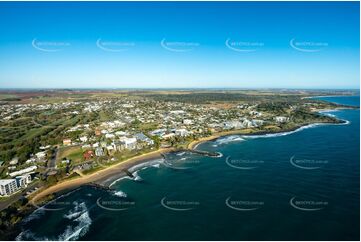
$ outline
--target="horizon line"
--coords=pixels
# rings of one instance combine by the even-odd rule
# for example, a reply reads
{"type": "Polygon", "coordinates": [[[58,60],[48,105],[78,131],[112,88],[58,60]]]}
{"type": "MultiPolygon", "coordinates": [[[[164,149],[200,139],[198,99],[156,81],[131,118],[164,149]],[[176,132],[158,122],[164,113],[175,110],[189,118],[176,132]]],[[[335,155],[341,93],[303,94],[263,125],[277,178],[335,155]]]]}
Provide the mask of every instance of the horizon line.
{"type": "Polygon", "coordinates": [[[200,90],[207,90],[211,89],[215,90],[219,89],[224,90],[252,90],[256,89],[261,90],[274,89],[278,90],[282,89],[291,90],[360,90],[360,87],[336,87],[332,88],[328,87],[0,87],[0,90],[160,90],[158,89],[165,90],[195,90],[193,89],[200,90]]]}

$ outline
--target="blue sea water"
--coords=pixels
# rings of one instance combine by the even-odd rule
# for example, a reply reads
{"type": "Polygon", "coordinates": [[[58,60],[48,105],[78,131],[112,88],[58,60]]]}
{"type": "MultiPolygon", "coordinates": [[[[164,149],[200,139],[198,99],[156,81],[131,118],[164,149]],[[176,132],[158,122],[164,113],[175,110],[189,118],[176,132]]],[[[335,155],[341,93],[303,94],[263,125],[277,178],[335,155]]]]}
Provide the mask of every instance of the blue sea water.
{"type": "MultiPolygon", "coordinates": [[[[145,169],[137,170],[135,179],[122,179],[112,184],[113,191],[106,191],[89,187],[82,187],[59,198],[43,209],[38,209],[22,223],[22,232],[16,239],[23,240],[199,240],[359,240],[360,170],[360,109],[331,111],[327,113],[350,122],[340,125],[314,125],[291,133],[259,136],[229,136],[201,144],[196,148],[202,150],[220,152],[223,156],[214,158],[187,153],[168,154],[165,160],[154,161],[145,169]]],[[[322,100],[359,106],[361,100],[357,97],[327,97],[322,100]]]]}

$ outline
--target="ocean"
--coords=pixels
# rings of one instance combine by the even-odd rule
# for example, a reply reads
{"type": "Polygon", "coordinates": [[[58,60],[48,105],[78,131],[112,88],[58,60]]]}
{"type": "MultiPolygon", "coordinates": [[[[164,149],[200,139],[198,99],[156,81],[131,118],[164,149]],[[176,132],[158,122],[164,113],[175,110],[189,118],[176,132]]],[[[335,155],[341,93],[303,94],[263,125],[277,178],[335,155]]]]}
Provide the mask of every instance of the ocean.
{"type": "MultiPolygon", "coordinates": [[[[222,153],[221,157],[207,157],[185,152],[167,154],[165,160],[154,160],[145,167],[138,167],[134,179],[124,178],[113,182],[110,191],[103,190],[88,186],[79,188],[58,198],[51,203],[35,211],[21,223],[21,231],[16,240],[359,240],[360,216],[360,182],[360,113],[359,109],[331,111],[325,113],[348,121],[347,124],[313,125],[291,132],[278,134],[254,136],[233,135],[200,144],[197,149],[222,153]]],[[[358,97],[324,97],[323,100],[357,106],[361,105],[358,97]]]]}

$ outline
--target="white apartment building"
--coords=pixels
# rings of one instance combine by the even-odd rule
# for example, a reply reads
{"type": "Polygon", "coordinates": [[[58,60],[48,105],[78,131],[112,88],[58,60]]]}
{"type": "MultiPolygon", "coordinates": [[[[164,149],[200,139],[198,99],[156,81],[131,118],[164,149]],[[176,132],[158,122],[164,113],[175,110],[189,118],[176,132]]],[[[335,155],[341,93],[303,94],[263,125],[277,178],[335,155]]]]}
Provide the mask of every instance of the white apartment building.
{"type": "Polygon", "coordinates": [[[188,135],[189,135],[189,131],[188,131],[185,129],[177,129],[175,132],[175,134],[180,136],[184,137],[188,135]]]}
{"type": "Polygon", "coordinates": [[[14,193],[18,190],[17,184],[15,179],[2,179],[4,180],[0,180],[0,195],[4,196],[8,196],[14,193]]]}
{"type": "Polygon", "coordinates": [[[30,166],[30,167],[17,171],[15,171],[9,174],[12,177],[18,176],[26,173],[29,173],[37,169],[37,166],[30,166]]]}
{"type": "Polygon", "coordinates": [[[31,181],[31,175],[29,174],[24,174],[26,175],[18,176],[15,178],[16,182],[18,188],[23,188],[27,187],[27,186],[31,181]]]}
{"type": "Polygon", "coordinates": [[[133,138],[122,137],[119,139],[122,144],[123,144],[125,149],[127,149],[132,150],[136,148],[137,140],[136,138],[132,137],[133,138]]]}
{"type": "Polygon", "coordinates": [[[289,119],[289,118],[282,116],[278,116],[273,119],[277,120],[275,121],[279,123],[284,123],[288,121],[289,119]]]}

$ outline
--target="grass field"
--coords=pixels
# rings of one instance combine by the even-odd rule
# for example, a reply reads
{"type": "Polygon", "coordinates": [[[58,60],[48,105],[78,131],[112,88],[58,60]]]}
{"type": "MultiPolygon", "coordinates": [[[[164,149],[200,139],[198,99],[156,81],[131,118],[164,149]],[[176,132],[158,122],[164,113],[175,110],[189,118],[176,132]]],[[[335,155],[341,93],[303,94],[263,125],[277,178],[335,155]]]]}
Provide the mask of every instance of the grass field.
{"type": "Polygon", "coordinates": [[[83,161],[83,155],[82,157],[83,152],[82,148],[79,146],[73,146],[71,147],[63,147],[59,149],[57,159],[57,163],[60,164],[62,159],[65,158],[72,160],[73,164],[79,163],[83,161]]]}

